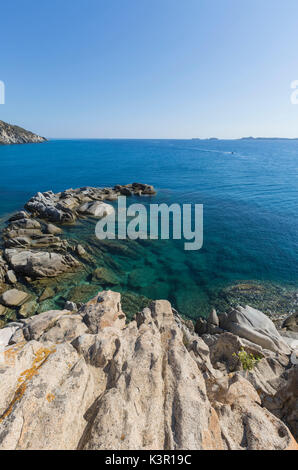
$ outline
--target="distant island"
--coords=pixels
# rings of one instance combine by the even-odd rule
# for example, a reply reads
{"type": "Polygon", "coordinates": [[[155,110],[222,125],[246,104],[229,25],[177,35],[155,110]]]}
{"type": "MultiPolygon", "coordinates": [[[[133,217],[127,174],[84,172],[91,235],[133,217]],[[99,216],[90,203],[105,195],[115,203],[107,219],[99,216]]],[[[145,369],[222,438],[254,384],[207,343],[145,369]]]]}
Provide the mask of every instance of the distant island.
{"type": "Polygon", "coordinates": [[[4,122],[0,120],[0,145],[13,144],[37,143],[41,143],[46,141],[47,139],[24,129],[18,126],[9,124],[4,122]]]}
{"type": "Polygon", "coordinates": [[[190,140],[199,141],[215,141],[224,140],[228,141],[233,140],[237,141],[237,140],[241,141],[246,140],[257,140],[255,141],[266,140],[270,141],[273,140],[287,140],[285,141],[292,140],[298,140],[298,138],[277,137],[256,137],[251,136],[247,137],[235,138],[227,139],[229,138],[221,139],[214,137],[203,139],[205,138],[193,138],[190,140]]]}

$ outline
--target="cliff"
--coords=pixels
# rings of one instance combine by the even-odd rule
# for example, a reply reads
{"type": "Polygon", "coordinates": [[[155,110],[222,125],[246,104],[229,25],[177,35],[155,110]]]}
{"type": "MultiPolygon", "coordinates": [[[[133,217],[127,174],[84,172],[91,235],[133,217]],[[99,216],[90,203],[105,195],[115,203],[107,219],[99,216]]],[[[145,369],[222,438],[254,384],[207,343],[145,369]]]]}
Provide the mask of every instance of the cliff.
{"type": "Polygon", "coordinates": [[[172,308],[169,302],[164,300],[156,301],[141,311],[128,324],[122,310],[120,293],[104,290],[78,310],[70,305],[70,310],[49,311],[9,325],[0,331],[0,342],[4,351],[0,365],[0,449],[107,449],[114,450],[149,449],[274,450],[298,449],[293,436],[296,432],[297,368],[290,363],[290,351],[270,320],[260,312],[238,308],[232,317],[233,331],[238,331],[238,335],[217,327],[218,319],[214,311],[207,321],[217,328],[216,332],[200,336],[172,308]],[[235,354],[241,349],[261,359],[251,372],[243,372],[235,354]],[[244,318],[252,313],[253,317],[249,324],[250,340],[246,339],[248,329],[244,318]]]}
{"type": "Polygon", "coordinates": [[[17,144],[34,143],[38,143],[45,142],[46,139],[35,134],[20,127],[6,123],[0,120],[0,144],[17,144]]]}

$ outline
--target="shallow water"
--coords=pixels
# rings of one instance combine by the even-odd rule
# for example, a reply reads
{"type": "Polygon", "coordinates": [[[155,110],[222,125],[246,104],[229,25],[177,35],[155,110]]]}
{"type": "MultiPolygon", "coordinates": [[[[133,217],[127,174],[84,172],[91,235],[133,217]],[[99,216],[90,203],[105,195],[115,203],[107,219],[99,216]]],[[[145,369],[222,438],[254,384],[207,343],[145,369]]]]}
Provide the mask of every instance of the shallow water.
{"type": "MultiPolygon", "coordinates": [[[[128,247],[125,253],[112,247],[100,248],[100,243],[94,236],[95,220],[87,220],[65,230],[65,235],[84,242],[94,254],[96,262],[78,275],[70,278],[56,296],[55,301],[58,306],[69,294],[71,284],[84,284],[87,298],[99,285],[91,279],[90,275],[96,266],[104,266],[112,270],[118,278],[114,289],[132,292],[150,298],[169,298],[180,312],[193,318],[209,311],[211,305],[217,304],[217,294],[221,289],[243,281],[257,281],[266,286],[277,285],[284,294],[298,287],[297,249],[297,209],[298,141],[274,140],[211,141],[135,140],[80,140],[74,141],[52,141],[47,144],[0,147],[1,172],[0,177],[0,217],[3,221],[9,213],[22,207],[26,200],[36,192],[50,189],[58,191],[71,187],[92,186],[109,186],[137,181],[153,184],[158,191],[153,203],[193,203],[204,204],[204,246],[199,252],[185,252],[180,241],[125,242],[121,244],[128,247]]],[[[136,201],[149,204],[150,198],[143,198],[136,201]]]]}

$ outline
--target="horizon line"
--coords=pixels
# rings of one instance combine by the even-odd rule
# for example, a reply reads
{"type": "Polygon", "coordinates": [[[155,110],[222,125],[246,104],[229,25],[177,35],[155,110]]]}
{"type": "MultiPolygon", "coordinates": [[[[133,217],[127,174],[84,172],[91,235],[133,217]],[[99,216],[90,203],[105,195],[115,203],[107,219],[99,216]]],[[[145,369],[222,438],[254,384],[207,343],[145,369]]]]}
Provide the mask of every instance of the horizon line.
{"type": "Polygon", "coordinates": [[[263,137],[265,136],[255,137],[252,136],[248,137],[233,137],[229,138],[209,137],[205,138],[195,137],[182,138],[164,137],[158,138],[160,137],[45,137],[48,141],[53,140],[186,140],[190,141],[194,140],[209,141],[222,141],[253,140],[298,140],[298,137],[263,137]]]}

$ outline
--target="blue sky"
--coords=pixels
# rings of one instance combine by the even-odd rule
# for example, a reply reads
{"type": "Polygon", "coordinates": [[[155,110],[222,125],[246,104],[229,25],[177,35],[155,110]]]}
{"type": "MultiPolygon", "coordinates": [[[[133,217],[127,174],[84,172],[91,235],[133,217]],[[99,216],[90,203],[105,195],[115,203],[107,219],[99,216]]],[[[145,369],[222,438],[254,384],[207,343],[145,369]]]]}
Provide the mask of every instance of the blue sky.
{"type": "Polygon", "coordinates": [[[11,2],[2,2],[0,35],[1,49],[0,78],[6,84],[6,105],[0,105],[0,119],[21,125],[48,137],[67,138],[175,138],[210,137],[235,138],[248,135],[267,136],[298,137],[298,107],[290,103],[291,82],[298,79],[298,0],[292,0],[26,0],[15,0],[11,2]]]}

